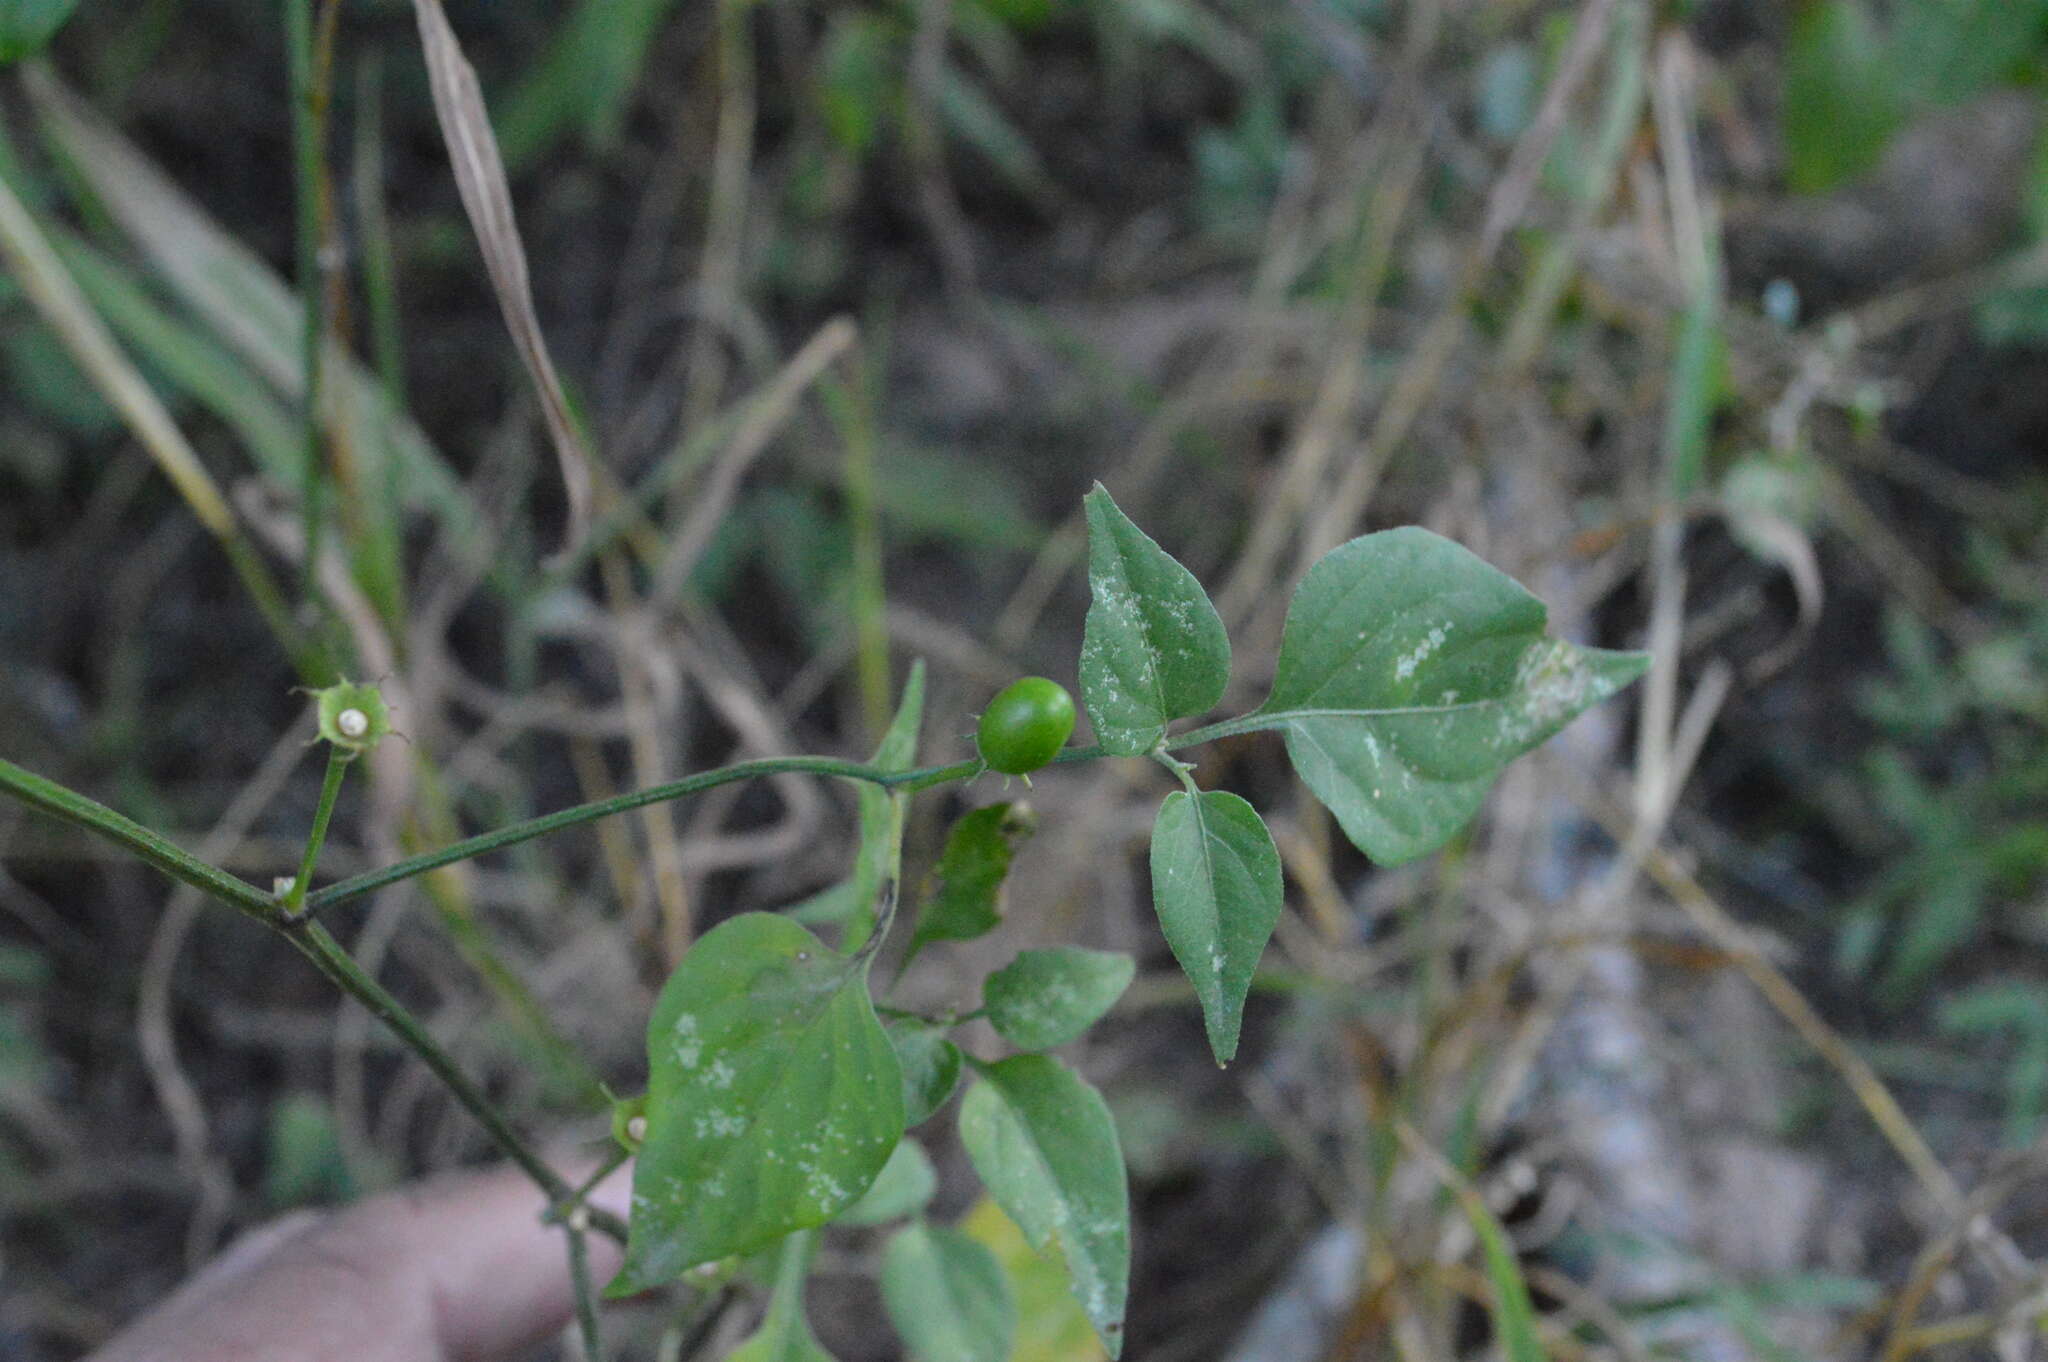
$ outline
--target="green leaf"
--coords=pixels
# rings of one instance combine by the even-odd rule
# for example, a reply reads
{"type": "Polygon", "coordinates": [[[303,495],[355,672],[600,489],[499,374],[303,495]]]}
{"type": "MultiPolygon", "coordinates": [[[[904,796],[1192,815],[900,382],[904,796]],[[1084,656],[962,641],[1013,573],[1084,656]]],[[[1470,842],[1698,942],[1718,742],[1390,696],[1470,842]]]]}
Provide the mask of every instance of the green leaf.
{"type": "Polygon", "coordinates": [[[949,1099],[959,1079],[964,1057],[956,1045],[944,1036],[941,1029],[916,1019],[898,1018],[888,1021],[885,1029],[895,1049],[901,1066],[906,1124],[913,1127],[927,1120],[949,1099]]]}
{"type": "MultiPolygon", "coordinates": [[[[1929,873],[1914,883],[1903,922],[1897,928],[1891,957],[1879,990],[1881,998],[1897,1006],[1909,1001],[1940,967],[1975,936],[1991,900],[1991,888],[1981,866],[1968,854],[1949,856],[1937,854],[1930,858],[1929,873]]],[[[1956,845],[1969,846],[1959,835],[1956,845]]]]}
{"type": "Polygon", "coordinates": [[[939,120],[950,137],[982,154],[1011,188],[1026,197],[1049,216],[1059,205],[1060,191],[1031,140],[977,84],[963,75],[960,67],[949,63],[939,71],[934,103],[939,120]]]}
{"type": "Polygon", "coordinates": [[[1134,977],[1135,964],[1127,954],[1075,947],[1022,951],[1011,964],[984,980],[983,997],[989,1021],[1003,1037],[1023,1050],[1047,1050],[1076,1039],[1115,1003],[1134,977]]]}
{"type": "Polygon", "coordinates": [[[960,1220],[959,1229],[990,1250],[1002,1267],[1010,1295],[1016,1304],[1018,1331],[1010,1362],[1103,1362],[1107,1355],[1086,1316],[1071,1294],[1063,1264],[1039,1254],[994,1199],[984,1193],[960,1220]]]}
{"type": "MultiPolygon", "coordinates": [[[[288,400],[303,394],[303,312],[296,295],[266,262],[208,216],[112,125],[51,82],[31,81],[38,114],[67,168],[77,174],[83,192],[129,236],[149,265],[151,277],[168,286],[210,333],[288,400]]],[[[466,486],[408,413],[394,405],[379,379],[339,349],[330,356],[324,373],[346,446],[360,462],[356,473],[363,487],[392,487],[406,508],[432,509],[465,562],[488,557],[480,516],[466,486]]],[[[156,353],[163,345],[137,338],[121,307],[101,299],[90,270],[81,280],[114,321],[144,350],[156,353]]],[[[173,376],[185,366],[166,363],[173,376]]]]}
{"type": "MultiPolygon", "coordinates": [[[[842,944],[850,952],[864,945],[877,924],[878,898],[893,894],[900,875],[900,857],[905,799],[892,790],[863,781],[857,793],[860,840],[852,882],[853,913],[846,921],[842,944]]],[[[925,669],[922,658],[913,662],[896,712],[869,764],[892,773],[909,770],[914,766],[924,703],[925,669]]]]}
{"type": "Polygon", "coordinates": [[[901,83],[898,58],[906,39],[899,23],[883,16],[841,9],[833,13],[819,50],[819,75],[812,88],[828,133],[843,150],[859,158],[872,148],[884,119],[893,116],[901,83]]]}
{"type": "Polygon", "coordinates": [[[995,803],[968,812],[954,823],[938,860],[922,884],[918,917],[905,964],[931,940],[972,940],[995,928],[1001,920],[1001,890],[1017,849],[1034,833],[1037,820],[1027,804],[995,803]]]}
{"type": "Polygon", "coordinates": [[[49,42],[77,6],[79,0],[0,0],[0,64],[11,63],[37,52],[49,42]]]}
{"type": "Polygon", "coordinates": [[[1011,469],[960,460],[952,450],[929,449],[892,440],[889,456],[875,470],[877,507],[891,532],[891,542],[907,546],[934,543],[1017,552],[1035,552],[1051,532],[1033,517],[1021,478],[1011,469]]]}
{"type": "Polygon", "coordinates": [[[857,886],[852,877],[829,885],[781,910],[783,914],[798,922],[813,926],[844,923],[853,916],[860,902],[856,897],[857,886]]]}
{"type": "Polygon", "coordinates": [[[341,1137],[330,1106],[323,1097],[301,1092],[283,1096],[270,1106],[265,1151],[264,1200],[272,1211],[329,1201],[346,1201],[358,1192],[341,1148],[341,1137]]]}
{"type": "Polygon", "coordinates": [[[963,1145],[988,1191],[1042,1253],[1056,1251],[1067,1268],[1070,1288],[1113,1357],[1120,1351],[1129,1271],[1128,1189],[1116,1130],[1101,1096],[1070,1069],[1043,1055],[1022,1055],[978,1068],[980,1079],[963,1101],[958,1125],[963,1145]]]}
{"type": "Polygon", "coordinates": [[[902,1077],[894,1049],[873,1010],[867,989],[867,960],[833,952],[802,926],[776,915],[751,912],[720,925],[697,942],[671,976],[649,1021],[648,1129],[636,1164],[627,1260],[607,1293],[622,1296],[666,1282],[698,1263],[758,1249],[795,1230],[823,1224],[854,1203],[879,1173],[904,1130],[902,1077]]]}
{"type": "Polygon", "coordinates": [[[1494,1293],[1493,1309],[1495,1328],[1508,1362],[1548,1362],[1537,1331],[1533,1305],[1517,1257],[1501,1224],[1477,1194],[1461,1186],[1457,1195],[1471,1225],[1480,1240],[1484,1262],[1494,1293]]]}
{"type": "Polygon", "coordinates": [[[916,1140],[903,1138],[866,1193],[852,1206],[838,1216],[834,1223],[845,1226],[866,1227],[909,1216],[922,1209],[931,1199],[937,1188],[937,1175],[929,1157],[916,1140]]]}
{"type": "Polygon", "coordinates": [[[1143,755],[1158,743],[1169,720],[1200,714],[1218,703],[1227,685],[1230,666],[1229,642],[1219,616],[1195,577],[1126,518],[1099,482],[1085,499],[1089,536],[1091,604],[1086,618],[1080,668],[1083,701],[1099,744],[1113,755],[1143,755]]]}
{"type": "Polygon", "coordinates": [[[805,1306],[805,1283],[815,1243],[813,1234],[807,1231],[789,1236],[780,1249],[770,1306],[759,1330],[726,1357],[726,1362],[835,1362],[814,1336],[807,1322],[805,1306]]]}
{"type": "Polygon", "coordinates": [[[647,54],[674,0],[583,0],[570,17],[558,25],[543,55],[506,99],[503,111],[494,121],[503,161],[515,173],[548,153],[567,135],[578,132],[589,147],[603,151],[616,143],[632,101],[647,54]]]}
{"type": "Polygon", "coordinates": [[[68,270],[103,316],[155,371],[238,433],[256,465],[271,477],[283,481],[299,477],[297,461],[305,457],[301,427],[261,376],[202,328],[184,322],[162,306],[121,265],[83,240],[52,224],[45,224],[68,270]]]}
{"type": "Polygon", "coordinates": [[[1641,675],[1649,662],[1646,654],[1588,649],[1544,637],[1546,607],[1517,583],[1458,545],[1412,526],[1362,537],[1333,549],[1311,569],[1294,595],[1286,621],[1273,691],[1257,716],[1284,733],[1292,765],[1360,849],[1382,865],[1409,861],[1439,847],[1471,817],[1502,767],[1641,675]]]}
{"type": "Polygon", "coordinates": [[[896,1233],[885,1250],[880,1282],[885,1307],[895,1327],[919,1362],[1008,1362],[1016,1333],[1016,1311],[1001,1264],[989,1249],[959,1230],[917,1222],[896,1233]]]}
{"type": "Polygon", "coordinates": [[[1784,56],[1783,130],[1786,142],[1788,181],[1794,192],[1824,192],[1875,166],[1904,116],[1898,76],[1862,0],[1819,0],[1801,5],[1793,21],[1784,56]]]}
{"type": "Polygon", "coordinates": [[[1243,1007],[1257,966],[1282,908],[1282,872],[1277,852],[1262,819],[1246,801],[1228,792],[1212,791],[1195,796],[1175,791],[1161,804],[1152,839],[1151,866],[1154,904],[1168,945],[1195,988],[1212,1050],[1220,1066],[1235,1056],[1243,1007]]]}
{"type": "Polygon", "coordinates": [[[2035,0],[1924,0],[1896,6],[1886,63],[1908,100],[1950,105],[1969,100],[1995,86],[2026,75],[2029,61],[2038,54],[2048,9],[2035,0]]]}

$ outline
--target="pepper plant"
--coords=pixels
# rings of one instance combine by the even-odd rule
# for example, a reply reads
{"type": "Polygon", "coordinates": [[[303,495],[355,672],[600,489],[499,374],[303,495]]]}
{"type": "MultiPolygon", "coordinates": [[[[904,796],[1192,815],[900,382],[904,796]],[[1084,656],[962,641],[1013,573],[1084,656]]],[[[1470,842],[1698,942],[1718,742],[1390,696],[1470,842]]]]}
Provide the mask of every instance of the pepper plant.
{"type": "MultiPolygon", "coordinates": [[[[900,1223],[881,1254],[882,1298],[914,1354],[929,1359],[1003,1360],[1016,1322],[1001,1268],[979,1241],[922,1217],[936,1180],[912,1129],[936,1118],[961,1084],[957,1133],[982,1184],[1033,1245],[1063,1266],[1073,1294],[1112,1356],[1120,1350],[1130,1257],[1129,1199],[1117,1132],[1101,1095],[1050,1051],[1076,1038],[1112,1006],[1134,975],[1129,957],[1070,946],[1028,950],[984,981],[979,1009],[1009,1053],[969,1055],[949,1034],[968,1018],[891,1007],[873,966],[898,936],[896,979],[917,953],[981,935],[997,924],[1000,885],[1030,816],[1009,802],[973,810],[959,820],[906,915],[901,848],[907,802],[918,792],[984,775],[1113,756],[1154,760],[1180,785],[1160,803],[1150,848],[1152,895],[1164,940],[1192,985],[1216,1062],[1237,1054],[1245,999],[1284,900],[1280,859],[1259,813],[1237,794],[1199,787],[1181,753],[1225,736],[1278,731],[1296,772],[1365,855],[1388,865],[1435,850],[1471,817],[1502,768],[1643,672],[1644,655],[1585,648],[1546,636],[1544,604],[1466,549],[1417,527],[1370,534],[1336,547],[1306,574],[1288,609],[1270,697],[1252,712],[1188,729],[1226,694],[1232,658],[1224,626],[1197,579],[1131,522],[1099,485],[1086,499],[1091,603],[1079,652],[1079,690],[1096,742],[1063,748],[1074,706],[1058,684],[1031,677],[997,697],[971,758],[919,766],[924,670],[913,665],[893,721],[871,762],[799,756],[751,761],[520,823],[318,889],[311,885],[333,798],[351,762],[390,727],[375,688],[347,683],[319,696],[330,767],[299,873],[268,893],[196,858],[106,807],[3,761],[0,788],[39,809],[97,832],[283,934],[421,1056],[553,1200],[581,1264],[581,1234],[591,1226],[624,1239],[625,1261],[606,1294],[632,1295],[685,1277],[713,1281],[751,1255],[771,1254],[772,1301],[761,1331],[736,1354],[750,1360],[822,1357],[803,1315],[802,1291],[820,1227],[900,1223]],[[615,1111],[616,1163],[636,1157],[629,1222],[599,1215],[545,1162],[401,1005],[358,967],[318,922],[321,913],[372,890],[569,826],[744,778],[802,771],[860,782],[859,845],[849,879],[790,913],[742,912],[701,937],[667,980],[647,1025],[647,1088],[615,1111]]],[[[596,1332],[586,1283],[585,1336],[596,1332]]]]}

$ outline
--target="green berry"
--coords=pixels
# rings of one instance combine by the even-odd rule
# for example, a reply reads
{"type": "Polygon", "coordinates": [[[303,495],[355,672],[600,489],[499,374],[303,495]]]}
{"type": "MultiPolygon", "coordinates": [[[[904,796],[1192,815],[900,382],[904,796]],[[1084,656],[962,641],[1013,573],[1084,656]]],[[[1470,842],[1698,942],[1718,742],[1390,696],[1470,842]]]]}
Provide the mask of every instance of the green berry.
{"type": "Polygon", "coordinates": [[[977,734],[977,748],[991,770],[1020,776],[1046,765],[1063,748],[1077,721],[1073,696],[1062,685],[1043,677],[1024,677],[1012,683],[992,699],[980,718],[977,734]]]}

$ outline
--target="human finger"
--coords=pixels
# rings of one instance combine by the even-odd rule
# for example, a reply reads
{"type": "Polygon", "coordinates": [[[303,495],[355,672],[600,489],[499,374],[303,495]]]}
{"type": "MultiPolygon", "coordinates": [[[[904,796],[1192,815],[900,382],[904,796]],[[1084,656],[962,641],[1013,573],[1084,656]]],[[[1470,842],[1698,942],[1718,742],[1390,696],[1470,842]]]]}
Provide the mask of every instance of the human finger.
{"type": "MultiPolygon", "coordinates": [[[[268,1252],[247,1252],[240,1245],[108,1345],[91,1362],[484,1362],[535,1342],[562,1327],[574,1306],[562,1232],[539,1222],[546,1199],[517,1172],[507,1169],[438,1179],[375,1197],[292,1234],[275,1234],[268,1252]]],[[[592,1272],[607,1275],[617,1266],[617,1251],[608,1242],[592,1239],[592,1272]]],[[[593,1199],[602,1206],[624,1201],[624,1180],[615,1174],[593,1199]]]]}

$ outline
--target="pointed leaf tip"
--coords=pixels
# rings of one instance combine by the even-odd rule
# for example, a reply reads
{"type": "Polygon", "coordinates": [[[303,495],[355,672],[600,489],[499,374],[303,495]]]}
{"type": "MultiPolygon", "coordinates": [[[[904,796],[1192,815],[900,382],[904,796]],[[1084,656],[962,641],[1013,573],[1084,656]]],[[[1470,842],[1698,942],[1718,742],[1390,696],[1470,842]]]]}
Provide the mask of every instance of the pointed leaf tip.
{"type": "Polygon", "coordinates": [[[1283,735],[1297,772],[1361,849],[1380,864],[1398,864],[1437,849],[1469,819],[1504,766],[1640,676],[1648,663],[1642,654],[1589,649],[1545,636],[1546,608],[1520,585],[1457,544],[1413,526],[1356,538],[1325,555],[1304,578],[1289,607],[1272,695],[1258,713],[1283,735]]]}
{"type": "Polygon", "coordinates": [[[1177,791],[1164,800],[1155,823],[1151,852],[1153,903],[1170,949],[1194,986],[1213,1053],[1220,1067],[1236,1055],[1244,1004],[1257,966],[1278,919],[1283,901],[1282,873],[1277,850],[1260,816],[1245,800],[1228,792],[1213,791],[1194,796],[1177,791]]]}
{"type": "Polygon", "coordinates": [[[1100,745],[1114,755],[1141,755],[1157,744],[1170,720],[1198,715],[1216,705],[1228,684],[1230,645],[1220,617],[1195,577],[1129,520],[1099,483],[1084,499],[1089,528],[1089,572],[1091,603],[1085,622],[1080,668],[1083,702],[1100,745]]]}

